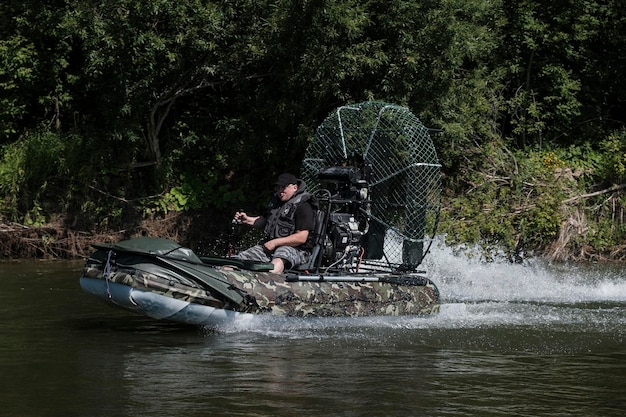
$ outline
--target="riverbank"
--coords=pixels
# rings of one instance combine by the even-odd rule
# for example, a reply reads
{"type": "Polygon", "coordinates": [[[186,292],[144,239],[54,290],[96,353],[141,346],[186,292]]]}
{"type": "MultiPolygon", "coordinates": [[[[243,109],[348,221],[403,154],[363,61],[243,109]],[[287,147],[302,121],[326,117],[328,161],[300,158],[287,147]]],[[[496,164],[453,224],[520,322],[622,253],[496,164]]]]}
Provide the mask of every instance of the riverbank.
{"type": "Polygon", "coordinates": [[[177,213],[173,212],[163,217],[142,220],[138,222],[116,230],[101,230],[95,231],[77,230],[67,225],[64,219],[60,217],[49,223],[39,226],[28,226],[0,219],[0,259],[23,259],[27,258],[42,259],[71,259],[87,257],[92,251],[91,244],[114,242],[141,235],[165,238],[170,239],[191,247],[204,253],[209,253],[225,243],[223,236],[227,230],[221,231],[205,220],[212,217],[204,213],[177,213]]]}
{"type": "MultiPolygon", "coordinates": [[[[104,243],[115,242],[137,236],[149,236],[165,238],[178,242],[202,254],[221,254],[229,242],[229,227],[216,227],[216,224],[227,224],[226,220],[215,221],[215,216],[205,212],[172,212],[163,217],[142,220],[138,222],[116,230],[102,230],[94,231],[78,230],[67,225],[61,217],[42,226],[29,226],[0,219],[0,259],[75,259],[87,257],[92,251],[91,244],[96,243],[104,243]]],[[[539,256],[555,262],[596,263],[626,263],[626,244],[614,246],[603,251],[599,251],[591,245],[576,243],[574,252],[573,238],[575,225],[565,221],[557,238],[542,251],[535,251],[532,256],[539,256]]]]}

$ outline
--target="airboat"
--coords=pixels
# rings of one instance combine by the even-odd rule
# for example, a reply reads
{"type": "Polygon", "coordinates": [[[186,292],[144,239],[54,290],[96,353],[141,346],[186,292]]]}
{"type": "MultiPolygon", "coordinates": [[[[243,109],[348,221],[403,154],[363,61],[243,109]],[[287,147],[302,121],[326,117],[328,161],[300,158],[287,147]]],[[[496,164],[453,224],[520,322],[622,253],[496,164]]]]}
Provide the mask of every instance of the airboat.
{"type": "Polygon", "coordinates": [[[440,166],[429,129],[405,107],[381,102],[366,102],[340,107],[331,112],[318,128],[305,153],[300,175],[319,202],[314,248],[308,263],[279,274],[270,272],[273,264],[238,260],[231,257],[199,255],[171,240],[148,237],[138,237],[114,243],[92,244],[95,250],[86,262],[79,281],[82,289],[109,304],[157,319],[218,328],[241,317],[263,314],[303,317],[397,315],[430,315],[439,312],[439,291],[420,265],[428,252],[436,231],[441,205],[441,185],[440,166]]]}

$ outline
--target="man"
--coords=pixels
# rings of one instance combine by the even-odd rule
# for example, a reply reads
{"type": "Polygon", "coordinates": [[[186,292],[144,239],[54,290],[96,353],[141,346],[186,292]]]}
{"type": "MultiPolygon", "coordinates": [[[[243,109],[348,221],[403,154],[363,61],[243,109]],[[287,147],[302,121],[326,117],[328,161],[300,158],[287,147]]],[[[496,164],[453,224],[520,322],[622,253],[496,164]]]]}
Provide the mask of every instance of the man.
{"type": "Polygon", "coordinates": [[[236,258],[241,259],[274,263],[273,273],[282,273],[285,269],[294,268],[308,261],[312,247],[310,239],[315,226],[315,203],[313,198],[306,190],[306,183],[288,172],[280,175],[275,183],[275,194],[268,206],[268,213],[264,216],[249,216],[244,212],[235,212],[234,221],[257,228],[264,228],[264,238],[260,243],[238,254],[236,258]]]}

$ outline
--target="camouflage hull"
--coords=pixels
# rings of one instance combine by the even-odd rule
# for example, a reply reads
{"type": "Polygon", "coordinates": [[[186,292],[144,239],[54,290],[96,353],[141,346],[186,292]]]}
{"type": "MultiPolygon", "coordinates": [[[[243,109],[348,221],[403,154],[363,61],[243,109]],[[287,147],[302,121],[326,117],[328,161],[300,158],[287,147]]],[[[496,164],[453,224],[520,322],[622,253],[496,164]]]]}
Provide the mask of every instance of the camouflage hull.
{"type": "Polygon", "coordinates": [[[129,250],[111,245],[102,245],[86,262],[80,281],[83,290],[110,304],[158,319],[165,319],[186,323],[219,326],[244,314],[268,314],[303,317],[316,316],[424,315],[437,313],[439,309],[439,294],[435,285],[422,275],[371,274],[320,276],[289,274],[277,274],[239,269],[235,267],[211,264],[194,259],[178,259],[156,253],[129,250]]]}

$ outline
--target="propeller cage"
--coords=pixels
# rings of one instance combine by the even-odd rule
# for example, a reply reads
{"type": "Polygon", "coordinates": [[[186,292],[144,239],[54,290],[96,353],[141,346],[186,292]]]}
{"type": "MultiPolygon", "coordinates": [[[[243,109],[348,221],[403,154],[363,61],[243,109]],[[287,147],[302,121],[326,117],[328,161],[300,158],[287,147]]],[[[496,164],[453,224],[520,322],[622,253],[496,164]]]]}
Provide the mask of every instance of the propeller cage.
{"type": "Polygon", "coordinates": [[[441,205],[441,169],[429,130],[405,107],[379,102],[365,102],[336,108],[318,128],[305,153],[301,176],[306,181],[309,191],[316,195],[324,212],[323,231],[320,237],[323,256],[319,263],[328,269],[359,270],[414,271],[421,263],[431,244],[436,231],[441,205]]]}

